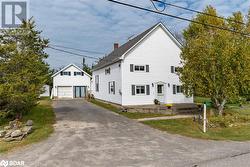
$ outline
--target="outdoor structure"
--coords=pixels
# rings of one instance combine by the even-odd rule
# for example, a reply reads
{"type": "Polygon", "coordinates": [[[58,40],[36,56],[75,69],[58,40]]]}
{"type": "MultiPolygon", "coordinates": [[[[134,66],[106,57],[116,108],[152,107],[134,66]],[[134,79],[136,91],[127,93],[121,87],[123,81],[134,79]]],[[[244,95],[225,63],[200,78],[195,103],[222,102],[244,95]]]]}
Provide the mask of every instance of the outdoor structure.
{"type": "Polygon", "coordinates": [[[71,64],[69,65],[57,72],[52,76],[53,78],[53,82],[52,97],[57,98],[83,98],[88,94],[86,93],[90,90],[91,80],[91,76],[84,71],[80,68],[73,64],[71,64]]]}
{"type": "Polygon", "coordinates": [[[119,44],[114,44],[114,49],[110,54],[99,61],[98,64],[93,67],[93,79],[92,92],[96,98],[102,100],[126,106],[135,105],[149,105],[154,104],[154,100],[156,99],[162,103],[168,104],[177,103],[193,103],[193,97],[187,98],[182,92],[182,88],[177,71],[181,65],[180,62],[181,44],[162,23],[158,23],[144,32],[119,47],[119,44]]]}
{"type": "Polygon", "coordinates": [[[50,86],[48,85],[44,85],[42,89],[43,91],[42,95],[41,93],[40,96],[41,97],[50,97],[50,86]]]}

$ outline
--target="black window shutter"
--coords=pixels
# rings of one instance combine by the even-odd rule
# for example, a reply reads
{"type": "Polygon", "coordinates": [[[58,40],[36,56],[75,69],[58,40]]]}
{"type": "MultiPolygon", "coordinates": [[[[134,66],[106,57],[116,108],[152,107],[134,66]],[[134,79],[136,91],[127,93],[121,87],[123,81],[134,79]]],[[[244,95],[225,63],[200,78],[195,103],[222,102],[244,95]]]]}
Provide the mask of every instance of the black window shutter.
{"type": "Polygon", "coordinates": [[[135,95],[135,85],[132,85],[132,95],[135,95]]]}
{"type": "Polygon", "coordinates": [[[173,85],[173,94],[176,94],[176,85],[173,85]]]}
{"type": "Polygon", "coordinates": [[[110,95],[110,82],[108,82],[108,89],[110,95]]]}
{"type": "Polygon", "coordinates": [[[150,95],[150,85],[146,85],[146,94],[149,95],[150,95]]]}
{"type": "Polygon", "coordinates": [[[71,76],[71,72],[69,72],[69,76],[71,76]]]}
{"type": "Polygon", "coordinates": [[[173,66],[171,66],[171,73],[174,73],[175,67],[173,66]]]}
{"type": "Polygon", "coordinates": [[[130,72],[133,72],[134,70],[134,65],[132,64],[130,64],[130,72]]]}
{"type": "Polygon", "coordinates": [[[113,94],[115,94],[115,81],[113,81],[113,94]]]}
{"type": "Polygon", "coordinates": [[[63,76],[63,72],[61,70],[60,75],[63,76]]]}
{"type": "Polygon", "coordinates": [[[84,76],[84,72],[80,73],[83,75],[81,76],[84,76]]]}
{"type": "Polygon", "coordinates": [[[76,76],[76,72],[74,72],[74,76],[76,76]]]}
{"type": "Polygon", "coordinates": [[[149,65],[146,65],[146,72],[149,72],[149,65]]]}

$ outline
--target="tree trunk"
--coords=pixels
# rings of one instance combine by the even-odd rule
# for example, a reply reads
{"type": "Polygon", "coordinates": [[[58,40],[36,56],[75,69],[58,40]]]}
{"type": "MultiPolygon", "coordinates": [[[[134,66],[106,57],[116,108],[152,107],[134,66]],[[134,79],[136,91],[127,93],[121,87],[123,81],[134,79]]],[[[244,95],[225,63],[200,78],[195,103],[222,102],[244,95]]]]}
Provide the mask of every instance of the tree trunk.
{"type": "Polygon", "coordinates": [[[218,111],[218,115],[221,116],[222,116],[224,112],[224,109],[226,102],[225,98],[224,100],[223,98],[222,102],[220,102],[216,99],[215,98],[216,108],[218,111]]]}
{"type": "Polygon", "coordinates": [[[218,115],[221,116],[223,115],[224,110],[224,106],[220,105],[218,108],[218,115]]]}

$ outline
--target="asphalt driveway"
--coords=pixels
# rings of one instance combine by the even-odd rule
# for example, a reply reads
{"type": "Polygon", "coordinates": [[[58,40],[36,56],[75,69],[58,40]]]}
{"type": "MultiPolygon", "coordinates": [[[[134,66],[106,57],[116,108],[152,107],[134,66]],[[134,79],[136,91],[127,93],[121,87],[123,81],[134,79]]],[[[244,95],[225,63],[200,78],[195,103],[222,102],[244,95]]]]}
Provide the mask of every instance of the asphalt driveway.
{"type": "Polygon", "coordinates": [[[55,133],[48,139],[40,143],[32,145],[0,157],[0,160],[20,160],[25,161],[25,166],[35,167],[39,166],[44,167],[89,167],[114,167],[119,166],[123,167],[128,166],[148,167],[155,166],[160,167],[183,166],[230,166],[247,166],[250,162],[250,142],[232,142],[210,141],[193,139],[175,135],[168,134],[151,128],[142,124],[111,112],[81,100],[67,100],[63,101],[54,101],[54,106],[57,118],[57,122],[55,126],[55,133]]]}

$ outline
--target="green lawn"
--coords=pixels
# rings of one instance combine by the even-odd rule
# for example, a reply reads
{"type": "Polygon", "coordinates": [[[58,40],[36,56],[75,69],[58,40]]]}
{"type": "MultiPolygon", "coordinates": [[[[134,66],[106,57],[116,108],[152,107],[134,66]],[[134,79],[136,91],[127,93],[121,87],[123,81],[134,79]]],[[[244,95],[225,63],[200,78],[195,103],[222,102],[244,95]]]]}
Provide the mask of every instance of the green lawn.
{"type": "Polygon", "coordinates": [[[34,127],[34,131],[24,139],[21,141],[10,142],[6,142],[0,141],[0,153],[6,152],[17,148],[23,146],[33,143],[38,142],[49,137],[51,133],[52,134],[54,130],[53,125],[55,122],[55,115],[52,108],[51,103],[52,103],[49,99],[44,99],[40,101],[39,105],[32,109],[28,114],[23,117],[22,122],[25,122],[30,119],[33,120],[34,124],[33,129],[34,127]]]}
{"type": "MultiPolygon", "coordinates": [[[[209,128],[207,132],[208,133],[203,133],[202,130],[202,125],[198,124],[198,123],[193,121],[193,119],[183,119],[169,120],[151,121],[147,121],[143,122],[143,123],[152,127],[160,130],[170,132],[168,133],[179,134],[185,136],[196,138],[206,139],[219,140],[226,140],[243,141],[250,140],[250,104],[245,104],[242,108],[240,107],[234,106],[228,107],[225,112],[228,114],[226,116],[222,118],[222,122],[225,121],[232,121],[232,125],[233,124],[237,126],[229,127],[223,127],[209,128]]],[[[208,120],[212,121],[212,118],[208,118],[208,120]]],[[[215,118],[214,116],[213,119],[215,118]]]]}
{"type": "Polygon", "coordinates": [[[236,127],[228,128],[214,128],[208,129],[208,133],[203,133],[201,129],[202,127],[195,122],[194,123],[192,119],[175,119],[177,120],[172,120],[152,121],[148,121],[142,122],[145,124],[157,129],[164,131],[166,131],[173,134],[179,134],[185,136],[196,138],[206,139],[219,140],[228,140],[241,141],[250,140],[250,124],[248,125],[244,125],[236,127]]]}
{"type": "Polygon", "coordinates": [[[109,110],[117,113],[124,116],[132,119],[149,118],[155,117],[170,116],[169,114],[152,113],[133,113],[125,112],[121,112],[120,108],[117,107],[113,105],[99,101],[100,100],[94,100],[92,99],[88,101],[99,106],[105,108],[109,110]]]}

